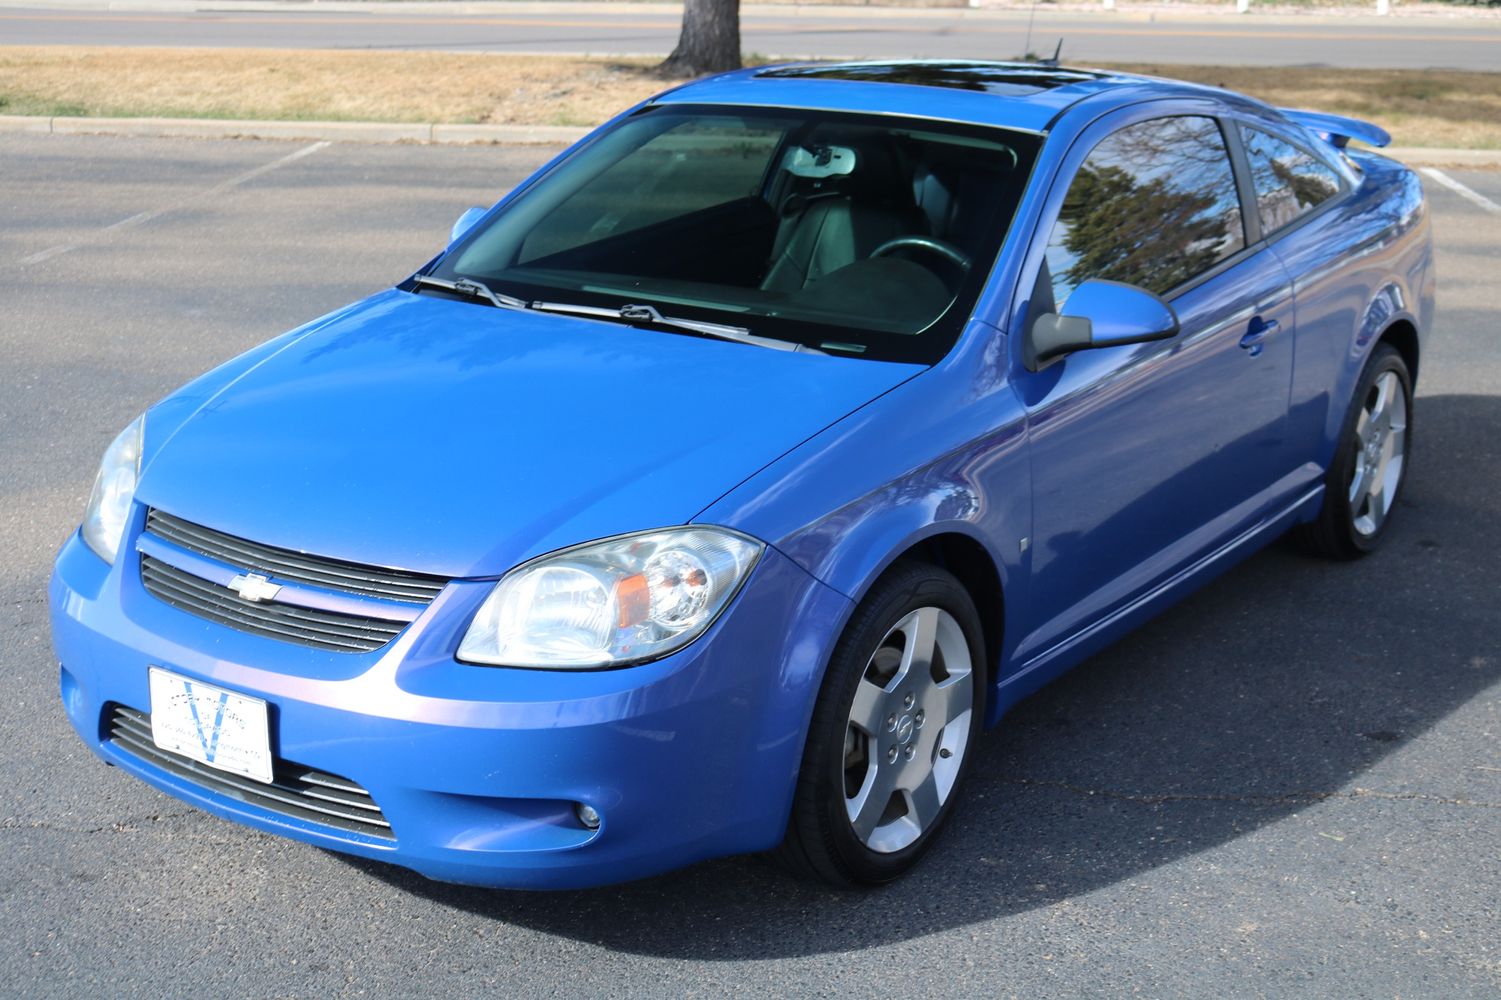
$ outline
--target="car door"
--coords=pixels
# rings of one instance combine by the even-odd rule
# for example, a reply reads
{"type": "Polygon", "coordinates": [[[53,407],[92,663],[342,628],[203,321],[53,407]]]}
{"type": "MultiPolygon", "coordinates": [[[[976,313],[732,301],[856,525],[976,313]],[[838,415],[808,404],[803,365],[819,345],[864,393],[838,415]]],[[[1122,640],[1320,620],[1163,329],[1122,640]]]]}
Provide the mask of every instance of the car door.
{"type": "Polygon", "coordinates": [[[1291,464],[1286,428],[1293,350],[1290,280],[1279,260],[1259,245],[1254,219],[1248,231],[1242,204],[1244,184],[1231,165],[1234,139],[1211,113],[1161,115],[1139,107],[1106,119],[1083,134],[1063,161],[1023,277],[1034,289],[1031,316],[1063,308],[1073,287],[1092,277],[1138,285],[1163,297],[1177,313],[1181,331],[1169,341],[1078,351],[1033,372],[1016,365],[1013,379],[1028,413],[1034,508],[1031,589],[1034,628],[1017,649],[1020,662],[1042,654],[1157,588],[1258,523],[1291,464]]]}

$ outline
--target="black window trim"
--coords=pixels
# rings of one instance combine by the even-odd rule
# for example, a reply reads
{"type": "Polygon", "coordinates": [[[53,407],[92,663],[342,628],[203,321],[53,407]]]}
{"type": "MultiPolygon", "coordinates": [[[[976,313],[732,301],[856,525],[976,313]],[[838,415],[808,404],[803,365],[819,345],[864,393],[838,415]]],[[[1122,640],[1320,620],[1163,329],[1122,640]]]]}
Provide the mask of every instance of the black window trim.
{"type": "Polygon", "coordinates": [[[1232,119],[1221,117],[1219,121],[1222,133],[1225,137],[1241,205],[1241,212],[1247,247],[1264,243],[1258,200],[1254,185],[1254,179],[1238,122],[1232,119]]]}

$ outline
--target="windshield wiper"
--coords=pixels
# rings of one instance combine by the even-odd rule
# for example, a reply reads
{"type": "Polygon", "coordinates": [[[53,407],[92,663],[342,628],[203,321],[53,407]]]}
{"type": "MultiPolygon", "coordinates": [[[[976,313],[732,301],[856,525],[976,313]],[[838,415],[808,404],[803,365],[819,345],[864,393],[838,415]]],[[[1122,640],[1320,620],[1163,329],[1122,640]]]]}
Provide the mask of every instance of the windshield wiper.
{"type": "Polygon", "coordinates": [[[576,304],[536,301],[529,305],[533,310],[632,323],[641,323],[685,331],[708,337],[782,350],[818,353],[800,344],[754,335],[748,328],[697,320],[665,316],[652,306],[639,304],[627,304],[616,308],[600,307],[576,304]]]}
{"type": "Polygon", "coordinates": [[[484,299],[499,308],[518,309],[524,310],[529,308],[529,303],[525,300],[496,292],[483,283],[470,278],[464,278],[454,281],[450,281],[425,275],[417,275],[412,279],[417,286],[430,286],[474,298],[484,299]]]}

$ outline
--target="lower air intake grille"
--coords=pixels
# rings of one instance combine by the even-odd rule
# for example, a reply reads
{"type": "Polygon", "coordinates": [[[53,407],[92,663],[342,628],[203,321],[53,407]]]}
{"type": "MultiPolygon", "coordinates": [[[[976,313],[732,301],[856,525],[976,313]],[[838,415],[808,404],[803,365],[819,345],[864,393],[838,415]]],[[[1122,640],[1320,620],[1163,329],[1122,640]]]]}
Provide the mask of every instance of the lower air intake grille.
{"type": "Polygon", "coordinates": [[[408,622],[314,610],[287,604],[249,602],[229,589],[176,568],[161,560],[143,553],[141,557],[141,579],[146,590],[156,598],[199,617],[260,635],[319,648],[344,652],[366,652],[378,649],[388,643],[406,626],[408,622]]]}
{"type": "Polygon", "coordinates": [[[105,709],[110,738],[121,749],[162,770],[218,794],[289,817],[386,840],[395,840],[389,824],[366,790],[350,780],[285,761],[275,761],[273,783],[269,785],[212,768],[191,759],[158,748],[152,741],[150,715],[119,705],[113,705],[105,709]]]}

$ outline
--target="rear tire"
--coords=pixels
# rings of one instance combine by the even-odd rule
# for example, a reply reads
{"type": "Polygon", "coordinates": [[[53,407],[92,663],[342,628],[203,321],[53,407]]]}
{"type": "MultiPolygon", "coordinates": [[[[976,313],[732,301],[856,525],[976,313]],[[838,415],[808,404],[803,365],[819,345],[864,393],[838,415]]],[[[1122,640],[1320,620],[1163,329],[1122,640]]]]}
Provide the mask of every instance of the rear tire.
{"type": "Polygon", "coordinates": [[[1323,504],[1315,521],[1299,528],[1296,536],[1306,549],[1325,558],[1350,561],[1377,549],[1392,521],[1406,476],[1411,448],[1412,392],[1410,372],[1398,350],[1385,344],[1376,347],[1357,385],[1326,480],[1323,504]]]}
{"type": "Polygon", "coordinates": [[[926,853],[951,815],[974,754],[983,719],[987,684],[979,616],[966,590],[952,574],[922,563],[903,563],[889,571],[859,605],[836,646],[813,713],[786,837],[773,856],[796,874],[842,887],[882,884],[905,874],[926,853]]]}

